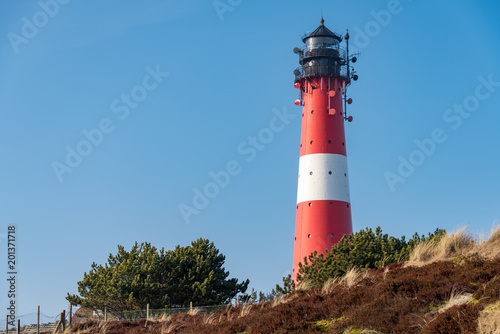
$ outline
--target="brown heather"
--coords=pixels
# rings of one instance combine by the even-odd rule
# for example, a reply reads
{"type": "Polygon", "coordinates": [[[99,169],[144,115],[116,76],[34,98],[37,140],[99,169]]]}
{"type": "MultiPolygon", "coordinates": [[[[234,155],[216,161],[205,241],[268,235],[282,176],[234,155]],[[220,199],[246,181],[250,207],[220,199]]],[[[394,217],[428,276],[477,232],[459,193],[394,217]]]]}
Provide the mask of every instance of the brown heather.
{"type": "Polygon", "coordinates": [[[416,247],[408,262],[392,264],[383,268],[364,271],[351,270],[345,277],[329,279],[321,289],[305,284],[284,297],[251,306],[242,305],[209,315],[177,314],[158,321],[110,322],[104,325],[96,323],[80,324],[65,332],[70,333],[105,333],[109,334],[174,333],[212,334],[217,333],[242,333],[246,334],[261,333],[287,334],[292,333],[434,333],[500,334],[500,229],[497,225],[487,241],[478,242],[464,229],[440,239],[438,243],[431,243],[416,247]]]}

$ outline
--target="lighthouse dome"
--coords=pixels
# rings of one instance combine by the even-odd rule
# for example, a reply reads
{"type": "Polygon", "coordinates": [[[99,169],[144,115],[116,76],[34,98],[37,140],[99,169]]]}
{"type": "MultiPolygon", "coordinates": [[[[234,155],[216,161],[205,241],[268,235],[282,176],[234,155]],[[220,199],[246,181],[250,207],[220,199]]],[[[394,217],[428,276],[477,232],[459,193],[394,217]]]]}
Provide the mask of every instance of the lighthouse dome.
{"type": "Polygon", "coordinates": [[[299,62],[301,66],[296,77],[310,77],[322,75],[339,76],[344,76],[345,68],[347,63],[345,50],[339,45],[342,41],[342,37],[328,29],[324,24],[324,20],[321,19],[319,27],[311,33],[301,39],[305,44],[303,49],[298,49],[294,52],[299,54],[300,57],[299,62]]]}
{"type": "Polygon", "coordinates": [[[341,37],[330,30],[324,25],[324,21],[322,17],[320,26],[315,30],[311,33],[302,38],[303,42],[308,46],[318,45],[323,43],[332,45],[337,44],[342,41],[341,37]]]}

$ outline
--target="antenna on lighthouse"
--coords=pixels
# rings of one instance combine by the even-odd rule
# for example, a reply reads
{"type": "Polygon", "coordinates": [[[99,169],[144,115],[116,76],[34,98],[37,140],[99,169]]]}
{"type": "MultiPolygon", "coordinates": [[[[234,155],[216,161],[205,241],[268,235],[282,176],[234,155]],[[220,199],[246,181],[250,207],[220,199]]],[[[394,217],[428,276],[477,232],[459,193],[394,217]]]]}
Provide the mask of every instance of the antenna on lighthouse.
{"type": "Polygon", "coordinates": [[[347,73],[347,77],[350,78],[350,68],[349,59],[350,61],[349,52],[349,38],[350,38],[349,34],[349,30],[347,29],[346,33],[344,37],[344,38],[346,41],[346,49],[347,73]]]}

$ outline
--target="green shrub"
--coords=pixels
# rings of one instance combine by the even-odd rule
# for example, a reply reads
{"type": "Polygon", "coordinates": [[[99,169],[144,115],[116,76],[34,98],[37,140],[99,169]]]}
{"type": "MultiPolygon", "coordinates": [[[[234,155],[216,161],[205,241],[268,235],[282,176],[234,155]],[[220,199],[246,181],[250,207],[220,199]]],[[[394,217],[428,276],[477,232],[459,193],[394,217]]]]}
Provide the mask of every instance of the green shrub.
{"type": "Polygon", "coordinates": [[[356,268],[360,270],[375,268],[380,268],[392,263],[401,262],[407,260],[410,252],[415,246],[421,242],[437,239],[446,233],[445,230],[438,229],[433,233],[429,233],[428,236],[415,234],[410,240],[406,241],[404,236],[397,238],[383,233],[381,228],[377,227],[375,232],[370,228],[345,236],[324,255],[315,252],[304,259],[304,263],[299,263],[299,270],[297,277],[297,281],[307,280],[311,281],[314,286],[322,286],[328,278],[342,276],[352,268],[356,268]]]}
{"type": "Polygon", "coordinates": [[[72,304],[102,310],[106,308],[110,311],[139,310],[145,309],[147,304],[152,308],[179,307],[188,307],[191,301],[193,306],[226,304],[237,295],[246,291],[249,283],[248,279],[242,282],[235,278],[228,278],[229,272],[224,269],[225,257],[208,239],[201,238],[184,247],[178,246],[173,250],[157,249],[149,243],[145,242],[140,244],[136,242],[130,251],[119,245],[117,255],[110,254],[107,262],[104,266],[93,263],[89,272],[84,274],[83,280],[78,282],[78,291],[80,295],[67,295],[66,299],[72,304]]]}

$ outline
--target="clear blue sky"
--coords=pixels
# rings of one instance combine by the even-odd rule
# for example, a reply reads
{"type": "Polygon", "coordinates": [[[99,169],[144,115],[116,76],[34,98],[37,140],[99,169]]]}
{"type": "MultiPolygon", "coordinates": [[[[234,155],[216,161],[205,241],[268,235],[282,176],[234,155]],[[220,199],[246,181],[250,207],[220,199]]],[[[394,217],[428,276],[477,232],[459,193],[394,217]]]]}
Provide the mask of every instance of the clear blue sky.
{"type": "MultiPolygon", "coordinates": [[[[66,293],[77,293],[77,283],[93,262],[104,263],[119,243],[128,249],[136,241],[170,249],[201,237],[210,239],[226,256],[226,267],[234,278],[249,279],[256,290],[270,291],[292,267],[301,111],[293,102],[298,96],[292,80],[298,60],[292,49],[301,45],[301,35],[318,27],[322,8],[327,28],[343,34],[348,27],[351,31],[351,49],[362,52],[355,66],[360,78],[347,92],[354,101],[348,110],[355,120],[346,126],[354,230],[381,225],[385,233],[397,236],[431,232],[438,227],[452,230],[467,223],[474,232],[487,232],[500,217],[500,138],[500,4],[484,1],[358,1],[235,1],[219,0],[219,14],[211,1],[67,1],[58,7],[45,6],[52,16],[43,13],[38,1],[0,2],[0,198],[2,275],[6,275],[5,234],[10,223],[18,226],[18,314],[34,312],[39,304],[45,314],[54,315],[67,306],[66,293]],[[201,190],[212,181],[209,173],[227,169],[227,163],[235,175],[205,203],[200,202],[188,225],[179,210],[181,204],[193,206],[194,188],[201,190]],[[288,123],[253,154],[249,139],[268,127],[276,112],[289,114],[288,123]],[[399,174],[400,156],[419,165],[399,174]],[[88,154],[79,161],[74,156],[66,163],[68,148],[88,154]],[[84,129],[94,134],[92,147],[85,143],[84,129]],[[417,139],[426,143],[427,153],[418,153],[417,139]],[[385,177],[392,172],[392,189],[385,177]],[[101,127],[102,137],[91,130],[101,127]],[[59,166],[60,180],[53,168],[59,166]]],[[[6,280],[0,280],[1,308],[8,304],[6,280]]]]}

